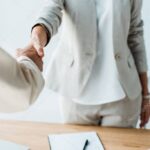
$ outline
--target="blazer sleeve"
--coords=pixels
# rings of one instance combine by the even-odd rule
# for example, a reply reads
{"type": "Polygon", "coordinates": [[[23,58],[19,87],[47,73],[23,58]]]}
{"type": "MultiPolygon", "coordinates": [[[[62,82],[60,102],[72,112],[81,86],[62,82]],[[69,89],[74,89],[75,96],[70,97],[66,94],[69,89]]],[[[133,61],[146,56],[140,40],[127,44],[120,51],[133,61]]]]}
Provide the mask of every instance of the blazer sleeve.
{"type": "Polygon", "coordinates": [[[38,24],[42,24],[47,28],[49,32],[51,37],[56,34],[61,23],[62,19],[62,11],[64,8],[64,0],[47,0],[44,7],[43,7],[38,16],[33,26],[33,27],[37,25],[38,24]]]}
{"type": "Polygon", "coordinates": [[[148,70],[146,54],[144,38],[143,29],[143,19],[142,21],[141,17],[142,2],[144,2],[141,0],[131,0],[131,20],[129,33],[128,40],[128,44],[132,54],[135,61],[136,66],[137,70],[139,73],[146,72],[148,70]]]}
{"type": "Polygon", "coordinates": [[[40,71],[37,66],[36,66],[32,60],[25,56],[21,57],[17,60],[12,57],[1,48],[0,49],[0,112],[5,112],[5,113],[22,111],[26,109],[35,102],[40,93],[43,88],[44,84],[44,80],[40,71]]]}

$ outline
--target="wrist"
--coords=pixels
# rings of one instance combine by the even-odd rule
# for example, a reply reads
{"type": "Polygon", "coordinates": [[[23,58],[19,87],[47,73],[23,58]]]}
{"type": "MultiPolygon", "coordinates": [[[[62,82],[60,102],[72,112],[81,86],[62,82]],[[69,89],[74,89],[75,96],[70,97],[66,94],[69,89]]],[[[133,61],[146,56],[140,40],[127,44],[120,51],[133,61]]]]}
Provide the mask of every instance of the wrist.
{"type": "Polygon", "coordinates": [[[148,102],[150,99],[150,93],[146,94],[148,95],[143,95],[142,98],[143,100],[147,100],[148,102]]]}
{"type": "Polygon", "coordinates": [[[147,73],[145,72],[141,73],[140,72],[139,76],[141,84],[142,90],[142,95],[146,95],[149,94],[148,84],[148,80],[147,73]]]}
{"type": "Polygon", "coordinates": [[[39,24],[41,23],[37,24],[34,26],[33,25],[31,36],[42,36],[43,38],[41,39],[44,39],[44,47],[47,46],[48,42],[49,44],[50,38],[50,34],[48,30],[45,26],[44,24],[39,24]]]}
{"type": "Polygon", "coordinates": [[[142,88],[142,95],[144,96],[149,94],[149,92],[148,87],[144,87],[146,88],[142,88]]]}

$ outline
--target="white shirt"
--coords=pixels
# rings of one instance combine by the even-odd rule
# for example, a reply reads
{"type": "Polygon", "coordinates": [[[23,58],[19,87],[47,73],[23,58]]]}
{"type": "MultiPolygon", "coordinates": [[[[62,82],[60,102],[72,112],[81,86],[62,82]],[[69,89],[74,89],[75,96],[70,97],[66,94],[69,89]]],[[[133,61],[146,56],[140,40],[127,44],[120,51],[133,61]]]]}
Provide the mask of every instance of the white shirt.
{"type": "Polygon", "coordinates": [[[72,99],[78,103],[94,105],[107,103],[120,100],[124,98],[125,98],[125,93],[120,83],[117,68],[113,51],[114,51],[113,47],[113,35],[112,33],[113,25],[112,0],[95,0],[97,15],[97,43],[98,43],[97,48],[97,57],[93,66],[93,69],[91,75],[87,84],[83,92],[78,99],[72,99]],[[106,34],[102,34],[105,32],[100,32],[105,30],[106,34]],[[109,35],[107,34],[111,35],[109,37],[104,35],[109,35]],[[108,44],[108,43],[112,43],[112,44],[108,44]]]}

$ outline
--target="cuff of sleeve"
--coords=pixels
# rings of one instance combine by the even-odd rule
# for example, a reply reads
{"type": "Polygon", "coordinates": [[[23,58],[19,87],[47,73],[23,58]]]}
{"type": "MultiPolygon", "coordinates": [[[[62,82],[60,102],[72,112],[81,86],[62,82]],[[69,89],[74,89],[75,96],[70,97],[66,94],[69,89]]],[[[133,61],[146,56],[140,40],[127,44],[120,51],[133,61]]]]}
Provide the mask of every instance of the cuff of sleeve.
{"type": "Polygon", "coordinates": [[[45,20],[46,19],[40,18],[37,20],[36,21],[33,26],[32,29],[37,25],[40,24],[44,26],[48,35],[49,38],[46,45],[49,43],[50,39],[51,36],[52,38],[53,32],[51,25],[45,20]]]}
{"type": "Polygon", "coordinates": [[[30,104],[32,104],[36,99],[40,93],[43,88],[45,84],[45,81],[41,72],[34,62],[29,58],[25,56],[19,56],[21,57],[17,58],[17,61],[20,65],[23,71],[24,70],[26,72],[25,74],[28,78],[30,81],[28,82],[32,82],[30,84],[32,85],[33,91],[31,95],[31,100],[33,101],[30,101],[30,104]]]}
{"type": "Polygon", "coordinates": [[[149,71],[148,70],[148,65],[146,64],[140,63],[139,61],[137,69],[138,73],[141,73],[149,71]]]}
{"type": "Polygon", "coordinates": [[[30,62],[35,69],[39,71],[40,71],[41,74],[41,72],[38,67],[34,62],[33,60],[26,56],[21,56],[17,58],[17,61],[20,63],[26,61],[30,62]]]}

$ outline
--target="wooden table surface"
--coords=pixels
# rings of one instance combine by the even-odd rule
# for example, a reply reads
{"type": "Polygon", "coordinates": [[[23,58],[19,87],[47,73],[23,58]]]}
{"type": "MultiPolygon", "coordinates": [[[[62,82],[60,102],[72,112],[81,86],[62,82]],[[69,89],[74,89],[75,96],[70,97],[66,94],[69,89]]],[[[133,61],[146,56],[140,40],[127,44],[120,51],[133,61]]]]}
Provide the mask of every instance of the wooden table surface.
{"type": "Polygon", "coordinates": [[[72,132],[89,131],[96,131],[101,139],[102,142],[106,150],[150,150],[150,130],[136,129],[130,129],[110,128],[106,128],[94,126],[82,126],[70,125],[54,124],[29,122],[11,121],[0,121],[0,139],[7,140],[21,144],[29,146],[31,150],[50,150],[48,142],[48,134],[55,133],[68,133],[72,132]]]}

